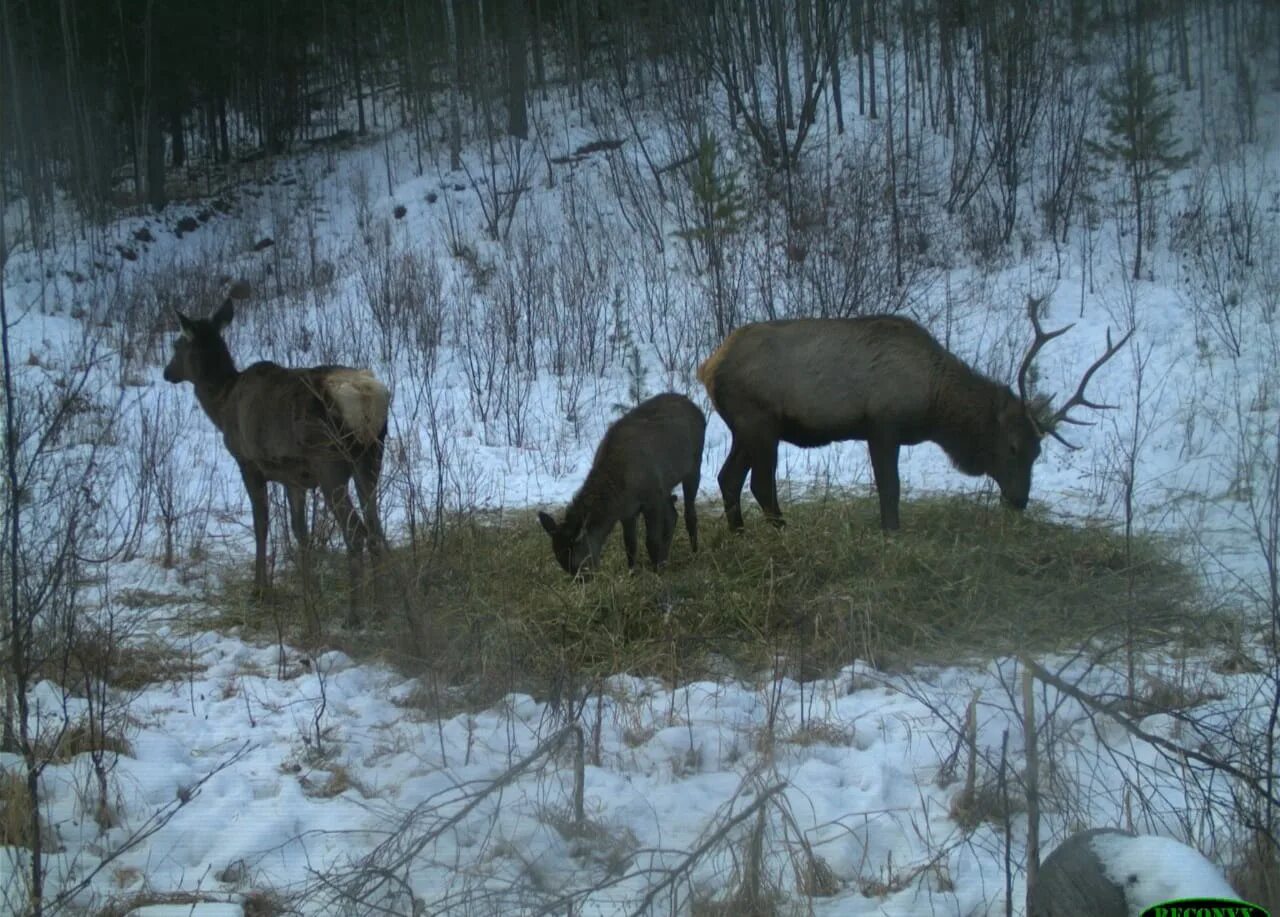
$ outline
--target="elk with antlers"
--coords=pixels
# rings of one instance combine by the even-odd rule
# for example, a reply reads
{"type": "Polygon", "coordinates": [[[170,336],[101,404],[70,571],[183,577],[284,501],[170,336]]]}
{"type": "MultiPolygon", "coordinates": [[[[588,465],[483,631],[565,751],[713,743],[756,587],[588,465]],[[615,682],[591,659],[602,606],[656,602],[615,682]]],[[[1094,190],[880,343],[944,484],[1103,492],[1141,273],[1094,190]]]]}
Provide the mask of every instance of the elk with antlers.
{"type": "Polygon", "coordinates": [[[879,497],[881,526],[887,531],[899,528],[899,447],[929,441],[939,444],[962,474],[991,476],[1008,505],[1023,510],[1029,499],[1033,465],[1041,450],[1041,438],[1048,433],[1069,446],[1056,430],[1061,423],[1085,423],[1068,415],[1073,407],[1108,409],[1085,398],[1085,389],[1093,374],[1125,345],[1132,331],[1113,345],[1108,329],[1106,352],[1086,370],[1075,393],[1058,411],[1049,412],[1049,398],[1028,396],[1027,375],[1040,348],[1072,326],[1044,333],[1037,314],[1042,301],[1031,299],[1027,308],[1036,336],[1019,370],[1019,393],[978,373],[941,345],[921,325],[903,316],[879,315],[839,319],[795,319],[747,324],[733,331],[697,371],[712,402],[732,433],[731,448],[718,477],[730,528],[742,528],[741,490],[750,471],[752,493],[770,521],[782,524],[776,493],[777,446],[780,440],[806,448],[847,440],[866,440],[879,497]]]}
{"type": "Polygon", "coordinates": [[[347,548],[352,584],[348,623],[358,624],[358,587],[363,577],[362,553],[365,543],[376,556],[385,544],[377,512],[376,491],[387,431],[390,392],[370,372],[335,365],[293,369],[264,361],[239,371],[221,334],[235,315],[229,298],[210,319],[191,319],[177,312],[181,332],[162,377],[170,383],[192,382],[200,405],[223,436],[224,442],[238,465],[251,502],[255,536],[255,589],[260,595],[267,589],[266,546],[268,527],[267,481],[285,484],[293,531],[306,558],[307,549],[306,492],[318,486],[340,525],[347,548]],[[363,520],[350,500],[347,482],[353,477],[363,513],[363,520]]]}

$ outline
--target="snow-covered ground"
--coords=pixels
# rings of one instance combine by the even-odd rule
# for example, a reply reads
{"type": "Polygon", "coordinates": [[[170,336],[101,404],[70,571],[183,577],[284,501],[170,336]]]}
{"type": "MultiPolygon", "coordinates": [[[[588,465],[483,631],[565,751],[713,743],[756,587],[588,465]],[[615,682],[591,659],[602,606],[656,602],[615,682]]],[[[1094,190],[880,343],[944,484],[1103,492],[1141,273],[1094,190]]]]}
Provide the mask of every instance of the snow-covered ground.
{"type": "MultiPolygon", "coordinates": [[[[360,906],[409,914],[411,893],[429,913],[573,912],[611,914],[725,896],[748,865],[751,832],[762,830],[766,883],[829,914],[1003,913],[1006,847],[1000,818],[965,820],[957,810],[969,756],[958,730],[975,701],[979,786],[994,786],[1006,729],[1009,769],[1023,769],[1018,661],[883,674],[853,660],[838,676],[802,686],[787,679],[671,685],[619,676],[587,711],[582,821],[574,816],[575,737],[545,749],[564,721],[527,695],[438,722],[418,712],[419,681],[344,655],[262,646],[202,626],[202,595],[228,564],[247,568],[253,551],[247,502],[233,463],[189,391],[160,380],[173,323],[157,327],[168,305],[201,315],[220,303],[228,278],[248,278],[255,291],[227,335],[238,360],[371,365],[395,390],[384,513],[393,539],[406,525],[405,480],[436,481],[432,431],[447,445],[444,505],[498,507],[519,513],[566,501],[580,482],[601,432],[636,391],[682,390],[711,412],[693,372],[715,338],[705,319],[682,328],[703,292],[674,244],[656,260],[633,241],[598,154],[533,182],[505,244],[484,239],[478,194],[441,163],[414,177],[408,137],[394,133],[387,142],[293,159],[192,233],[172,231],[183,209],[119,220],[100,241],[13,253],[4,275],[16,385],[29,396],[85,372],[84,410],[71,418],[51,461],[76,469],[96,447],[101,519],[127,518],[144,463],[158,455],[176,473],[178,568],[163,570],[156,510],[137,537],[97,520],[95,538],[131,547],[83,592],[93,614],[110,615],[129,640],[164,643],[191,671],[117,698],[131,750],[109,766],[109,820],[97,819],[98,794],[86,755],[42,773],[44,815],[59,844],[47,863],[52,894],[92,876],[73,902],[91,910],[110,897],[185,892],[229,902],[254,889],[297,895],[303,913],[342,913],[360,906]],[[583,309],[599,317],[599,357],[534,336],[537,366],[473,390],[466,341],[493,340],[500,326],[480,323],[507,290],[529,295],[539,277],[564,309],[584,284],[583,309]],[[441,305],[442,340],[433,360],[419,341],[383,335],[370,315],[373,251],[416,257],[441,305]],[[113,439],[103,444],[94,417],[113,415],[113,439]],[[555,361],[583,358],[587,370],[555,372],[555,361]],[[136,609],[120,598],[129,593],[163,597],[136,609]],[[148,435],[169,450],[145,452],[148,435]]],[[[1274,322],[1255,301],[1238,316],[1244,347],[1237,357],[1197,315],[1194,292],[1165,248],[1154,252],[1154,279],[1132,283],[1113,224],[1082,244],[1033,246],[1000,268],[948,265],[911,293],[908,306],[971,363],[1007,379],[1030,335],[1023,311],[1027,294],[1050,296],[1045,326],[1076,325],[1041,356],[1040,389],[1067,393],[1113,334],[1135,321],[1133,345],[1094,378],[1092,396],[1123,408],[1076,432],[1077,453],[1049,444],[1037,467],[1032,499],[1062,514],[1120,521],[1125,449],[1134,449],[1136,524],[1179,536],[1215,590],[1247,591],[1264,567],[1249,508],[1276,431],[1274,322]]],[[[1123,825],[1188,841],[1212,857],[1232,857],[1230,813],[1203,807],[1228,790],[1201,786],[1149,744],[1045,685],[1036,689],[1043,734],[1052,735],[1055,778],[1075,788],[1071,810],[1045,813],[1043,851],[1080,826],[1123,825]]],[[[1218,659],[1148,659],[1143,671],[1217,696],[1198,711],[1204,723],[1243,736],[1266,716],[1265,676],[1221,673],[1218,659]]],[[[860,442],[812,451],[783,447],[778,473],[798,489],[826,482],[868,488],[871,474],[860,442]]],[[[905,495],[990,486],[958,475],[934,445],[902,451],[905,495]]],[[[53,729],[85,708],[73,685],[44,681],[30,693],[36,719],[53,729]]],[[[597,136],[572,110],[536,113],[553,149],[569,151],[597,136]]],[[[1087,692],[1119,690],[1121,675],[1066,658],[1038,660],[1087,692]]],[[[1261,186],[1275,188],[1280,118],[1259,116],[1262,135],[1249,154],[1261,186]]],[[[1187,746],[1219,741],[1166,714],[1142,721],[1151,735],[1187,746]]],[[[712,414],[704,459],[704,497],[711,501],[729,435],[712,414]]],[[[1015,913],[1024,899],[1025,821],[1015,812],[1010,850],[1015,913]]],[[[15,906],[27,853],[6,847],[0,865],[1,900],[15,906]]],[[[1263,200],[1268,238],[1277,242],[1275,191],[1263,200]]],[[[1169,213],[1193,176],[1175,175],[1169,213]]],[[[0,766],[23,773],[19,757],[0,754],[0,766]]],[[[744,261],[765,246],[746,235],[744,261]]]]}

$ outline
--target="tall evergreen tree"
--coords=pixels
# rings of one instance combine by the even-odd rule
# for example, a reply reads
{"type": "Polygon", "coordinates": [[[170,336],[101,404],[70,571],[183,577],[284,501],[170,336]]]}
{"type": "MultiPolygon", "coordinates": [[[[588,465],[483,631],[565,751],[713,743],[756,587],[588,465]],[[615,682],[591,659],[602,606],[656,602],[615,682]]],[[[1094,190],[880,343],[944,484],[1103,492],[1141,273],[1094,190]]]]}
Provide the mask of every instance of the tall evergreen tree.
{"type": "Polygon", "coordinates": [[[1144,248],[1146,210],[1157,187],[1173,171],[1185,164],[1190,156],[1176,152],[1177,142],[1173,133],[1174,106],[1160,89],[1145,59],[1138,55],[1123,68],[1116,88],[1102,90],[1101,94],[1107,115],[1105,123],[1106,139],[1090,145],[1095,154],[1106,161],[1120,166],[1128,184],[1135,217],[1136,235],[1133,274],[1134,279],[1140,279],[1144,248]]]}

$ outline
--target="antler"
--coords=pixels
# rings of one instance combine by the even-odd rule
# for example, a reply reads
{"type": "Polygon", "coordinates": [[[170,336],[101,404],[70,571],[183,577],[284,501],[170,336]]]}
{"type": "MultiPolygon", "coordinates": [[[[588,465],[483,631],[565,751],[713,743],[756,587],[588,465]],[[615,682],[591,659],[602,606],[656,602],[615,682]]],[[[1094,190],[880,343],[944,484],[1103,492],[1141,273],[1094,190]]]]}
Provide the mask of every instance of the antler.
{"type": "MultiPolygon", "coordinates": [[[[1085,395],[1086,388],[1094,373],[1120,351],[1133,334],[1133,327],[1118,341],[1113,344],[1110,327],[1106,330],[1107,349],[1084,373],[1074,393],[1062,406],[1047,417],[1038,417],[1028,398],[1025,378],[1036,355],[1044,344],[1073,327],[1074,323],[1052,332],[1045,332],[1040,324],[1037,312],[1043,299],[1028,298],[1028,315],[1035,331],[1035,339],[1023,361],[1018,374],[1019,394],[1028,405],[1032,422],[1043,435],[1047,433],[1072,450],[1080,448],[1062,437],[1055,428],[1064,423],[1081,426],[1092,425],[1092,422],[1069,416],[1070,409],[1077,407],[1083,407],[1095,410],[1111,410],[1118,406],[1092,402],[1085,395]]],[[[1046,405],[1052,398],[1045,400],[1046,405]]]]}
{"type": "Polygon", "coordinates": [[[1073,327],[1074,323],[1052,332],[1045,332],[1042,327],[1037,313],[1044,301],[1043,297],[1028,297],[1027,306],[1027,313],[1035,331],[1035,338],[1023,359],[1019,369],[1017,377],[1020,397],[1025,403],[1030,401],[1026,377],[1036,356],[1046,343],[1063,334],[1073,327]]]}
{"type": "Polygon", "coordinates": [[[1107,410],[1116,409],[1116,405],[1103,404],[1092,402],[1085,397],[1085,389],[1093,374],[1120,351],[1133,334],[1133,327],[1117,342],[1113,345],[1109,326],[1106,331],[1107,345],[1106,351],[1085,371],[1075,392],[1050,418],[1046,424],[1047,432],[1070,449],[1080,448],[1065,440],[1055,429],[1061,422],[1080,426],[1091,425],[1091,422],[1068,416],[1068,411],[1077,406],[1098,410],[1107,410]]]}

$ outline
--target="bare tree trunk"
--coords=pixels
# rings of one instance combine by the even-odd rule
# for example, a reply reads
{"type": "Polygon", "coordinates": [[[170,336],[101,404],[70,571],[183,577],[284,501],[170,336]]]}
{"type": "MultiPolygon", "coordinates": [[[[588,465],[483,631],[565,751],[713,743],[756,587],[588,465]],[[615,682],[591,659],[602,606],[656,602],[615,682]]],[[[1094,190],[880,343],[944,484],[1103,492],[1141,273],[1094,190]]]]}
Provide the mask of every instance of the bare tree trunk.
{"type": "Polygon", "coordinates": [[[461,67],[461,49],[459,45],[459,35],[453,4],[454,0],[442,0],[446,24],[446,39],[449,57],[449,71],[452,77],[449,92],[448,107],[450,167],[453,171],[461,170],[461,127],[459,105],[462,78],[461,67]]]}
{"type": "Polygon", "coordinates": [[[524,8],[524,0],[507,0],[504,12],[504,39],[507,61],[507,86],[508,134],[523,139],[528,139],[528,121],[526,104],[527,86],[527,25],[524,8]]]}
{"type": "Polygon", "coordinates": [[[147,202],[156,211],[162,210],[167,202],[165,182],[165,147],[164,134],[160,124],[159,113],[153,109],[148,111],[145,119],[146,127],[146,172],[147,202]]]}
{"type": "Polygon", "coordinates": [[[862,9],[864,14],[862,34],[864,43],[863,47],[867,63],[868,73],[869,119],[877,120],[876,69],[875,65],[874,48],[875,15],[873,10],[868,10],[864,3],[862,9]]]}
{"type": "Polygon", "coordinates": [[[542,19],[541,0],[533,0],[533,27],[531,31],[532,50],[534,71],[534,85],[543,92],[543,98],[545,99],[546,84],[542,37],[542,19]]]}
{"type": "Polygon", "coordinates": [[[357,7],[357,0],[350,0],[352,64],[358,119],[358,132],[359,136],[365,136],[367,132],[360,49],[360,16],[357,7]]]}
{"type": "Polygon", "coordinates": [[[886,99],[885,104],[886,142],[886,150],[889,179],[888,193],[890,206],[895,277],[896,284],[900,289],[904,282],[902,258],[902,239],[901,218],[898,201],[897,170],[897,158],[895,152],[893,105],[894,84],[892,67],[890,33],[886,22],[882,34],[883,50],[885,66],[885,85],[886,99]]]}
{"type": "Polygon", "coordinates": [[[822,32],[822,40],[825,44],[831,72],[832,98],[835,110],[837,130],[838,134],[844,134],[844,123],[840,61],[840,52],[838,30],[834,27],[833,19],[839,20],[838,14],[833,11],[833,3],[827,0],[821,4],[820,25],[822,32]]]}
{"type": "MultiPolygon", "coordinates": [[[[6,500],[3,512],[5,551],[8,569],[2,578],[6,586],[5,602],[8,607],[5,686],[6,690],[4,736],[23,756],[26,773],[26,790],[30,813],[30,861],[27,905],[29,913],[36,917],[43,913],[44,839],[41,833],[39,794],[39,768],[34,756],[29,728],[31,720],[28,702],[31,668],[30,650],[31,622],[25,619],[20,603],[19,578],[19,560],[22,544],[20,513],[19,436],[15,419],[18,409],[11,368],[13,364],[9,335],[10,325],[4,282],[0,282],[0,362],[2,366],[5,427],[4,450],[6,489],[13,499],[6,500]]],[[[0,218],[0,281],[7,263],[7,238],[0,218]]],[[[6,213],[8,199],[0,182],[0,213],[6,213]]]]}

